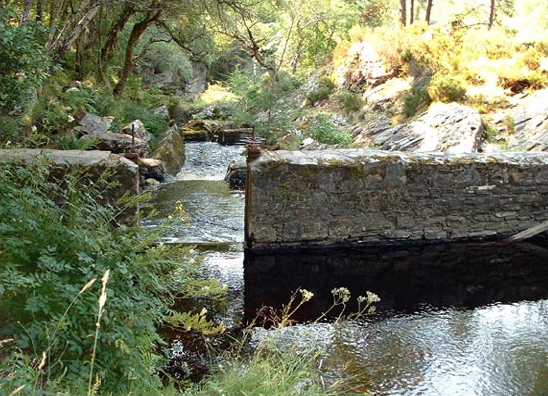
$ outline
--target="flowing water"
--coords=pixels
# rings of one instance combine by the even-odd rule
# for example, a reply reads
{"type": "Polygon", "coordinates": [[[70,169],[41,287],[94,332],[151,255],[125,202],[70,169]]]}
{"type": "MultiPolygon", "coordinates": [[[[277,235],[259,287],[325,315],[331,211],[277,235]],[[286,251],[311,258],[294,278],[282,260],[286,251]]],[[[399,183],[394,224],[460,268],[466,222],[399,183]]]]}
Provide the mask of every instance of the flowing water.
{"type": "MultiPolygon", "coordinates": [[[[298,288],[306,288],[316,296],[295,315],[303,324],[287,327],[279,336],[281,345],[297,348],[317,347],[324,351],[321,364],[322,376],[329,383],[345,378],[356,392],[370,392],[374,395],[505,396],[548,396],[548,250],[532,244],[504,245],[443,245],[419,248],[356,251],[350,250],[321,254],[243,255],[243,194],[229,190],[223,179],[228,163],[244,151],[239,146],[219,146],[214,143],[188,143],[187,148],[187,163],[174,181],[163,185],[152,201],[160,215],[144,225],[150,227],[167,224],[166,242],[196,244],[202,257],[204,274],[219,279],[228,286],[231,308],[223,319],[228,326],[237,326],[252,319],[263,304],[280,308],[298,288]],[[332,303],[331,289],[345,286],[356,297],[370,291],[380,296],[376,314],[349,321],[310,322],[332,303]],[[190,225],[170,226],[168,218],[180,200],[189,216],[190,225]]],[[[262,338],[269,331],[257,328],[254,339],[262,338]]],[[[349,301],[346,312],[356,311],[357,306],[349,301]]]]}

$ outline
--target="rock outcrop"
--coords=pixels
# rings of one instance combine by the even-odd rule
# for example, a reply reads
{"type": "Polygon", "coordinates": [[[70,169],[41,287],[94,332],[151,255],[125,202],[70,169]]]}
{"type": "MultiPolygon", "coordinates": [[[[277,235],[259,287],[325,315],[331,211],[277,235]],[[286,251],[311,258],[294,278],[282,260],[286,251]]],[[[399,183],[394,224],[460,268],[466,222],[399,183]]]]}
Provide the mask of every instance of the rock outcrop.
{"type": "Polygon", "coordinates": [[[494,123],[501,133],[506,135],[508,149],[512,150],[533,151],[548,151],[548,89],[544,89],[536,92],[518,101],[512,108],[500,111],[494,117],[494,123]]]}
{"type": "Polygon", "coordinates": [[[349,49],[347,58],[349,61],[338,68],[337,75],[343,77],[337,82],[340,87],[348,89],[359,89],[365,87],[375,87],[387,81],[393,73],[392,71],[387,69],[383,60],[379,55],[371,43],[364,41],[356,43],[349,49]]]}
{"type": "Polygon", "coordinates": [[[150,158],[161,160],[164,162],[167,173],[174,176],[179,172],[185,161],[185,143],[182,132],[176,124],[175,124],[157,139],[156,147],[150,158]]]}
{"type": "Polygon", "coordinates": [[[412,122],[391,127],[389,118],[383,115],[371,122],[356,139],[357,142],[370,142],[376,147],[391,151],[422,152],[470,153],[477,152],[480,146],[483,130],[481,117],[478,111],[470,107],[454,103],[435,103],[428,110],[412,122]]]}

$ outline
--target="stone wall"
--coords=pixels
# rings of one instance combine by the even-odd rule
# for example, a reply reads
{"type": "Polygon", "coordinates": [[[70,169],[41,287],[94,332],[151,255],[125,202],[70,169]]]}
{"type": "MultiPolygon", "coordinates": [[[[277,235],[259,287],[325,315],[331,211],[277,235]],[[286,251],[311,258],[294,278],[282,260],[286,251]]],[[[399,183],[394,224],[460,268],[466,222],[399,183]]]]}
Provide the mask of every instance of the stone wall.
{"type": "MultiPolygon", "coordinates": [[[[114,205],[128,191],[133,194],[139,193],[139,170],[137,165],[125,157],[106,151],[91,150],[93,151],[36,149],[0,149],[0,162],[28,165],[34,162],[46,161],[54,167],[54,177],[62,178],[67,169],[79,167],[89,169],[88,180],[94,182],[107,172],[109,180],[116,183],[103,195],[106,203],[114,205]]],[[[136,214],[138,208],[130,208],[123,213],[119,220],[126,222],[131,222],[131,218],[136,214]]]]}
{"type": "Polygon", "coordinates": [[[302,152],[277,151],[263,153],[261,157],[251,163],[248,176],[250,192],[246,209],[246,236],[248,248],[253,250],[286,248],[381,244],[398,242],[405,243],[417,243],[468,240],[482,240],[502,238],[533,226],[548,219],[548,153],[447,154],[435,153],[408,154],[408,153],[348,149],[302,152]]]}

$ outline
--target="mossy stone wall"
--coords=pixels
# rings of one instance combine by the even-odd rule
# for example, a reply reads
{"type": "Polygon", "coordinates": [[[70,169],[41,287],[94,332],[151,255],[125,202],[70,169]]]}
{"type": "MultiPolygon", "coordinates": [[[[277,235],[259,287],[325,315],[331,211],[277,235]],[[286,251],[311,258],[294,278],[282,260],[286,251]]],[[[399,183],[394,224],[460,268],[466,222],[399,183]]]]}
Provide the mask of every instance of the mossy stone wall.
{"type": "Polygon", "coordinates": [[[246,211],[246,222],[248,249],[268,249],[397,243],[413,243],[496,239],[508,236],[548,220],[548,153],[445,154],[439,153],[406,153],[349,149],[301,152],[279,151],[265,152],[249,165],[249,202],[246,211]]]}

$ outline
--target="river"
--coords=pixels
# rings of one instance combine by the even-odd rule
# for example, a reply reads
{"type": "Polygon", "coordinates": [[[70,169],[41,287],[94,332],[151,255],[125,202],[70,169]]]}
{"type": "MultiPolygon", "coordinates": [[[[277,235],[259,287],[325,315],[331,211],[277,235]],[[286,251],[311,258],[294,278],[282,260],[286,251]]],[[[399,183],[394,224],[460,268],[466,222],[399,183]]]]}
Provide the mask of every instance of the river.
{"type": "MultiPolygon", "coordinates": [[[[243,220],[244,198],[243,193],[231,191],[223,180],[228,164],[243,153],[242,146],[220,146],[215,143],[186,143],[187,162],[175,180],[162,185],[151,201],[160,214],[145,223],[144,227],[155,227],[165,221],[179,200],[189,215],[190,224],[168,227],[165,242],[197,245],[203,260],[202,267],[205,274],[219,279],[229,288],[230,308],[222,319],[228,327],[238,326],[254,318],[259,308],[264,304],[279,308],[299,287],[314,292],[314,298],[295,314],[301,324],[288,327],[278,336],[281,344],[298,349],[312,346],[322,350],[321,374],[328,383],[345,378],[356,392],[369,392],[374,395],[505,396],[548,396],[548,249],[525,243],[514,245],[440,245],[420,248],[356,251],[348,250],[322,254],[244,255],[243,242],[243,220]],[[331,289],[346,287],[352,295],[352,300],[370,290],[380,297],[375,314],[351,320],[313,322],[332,302],[331,289]]],[[[257,327],[253,337],[260,340],[268,331],[257,327]]],[[[349,301],[345,314],[355,311],[356,305],[349,301]]]]}

